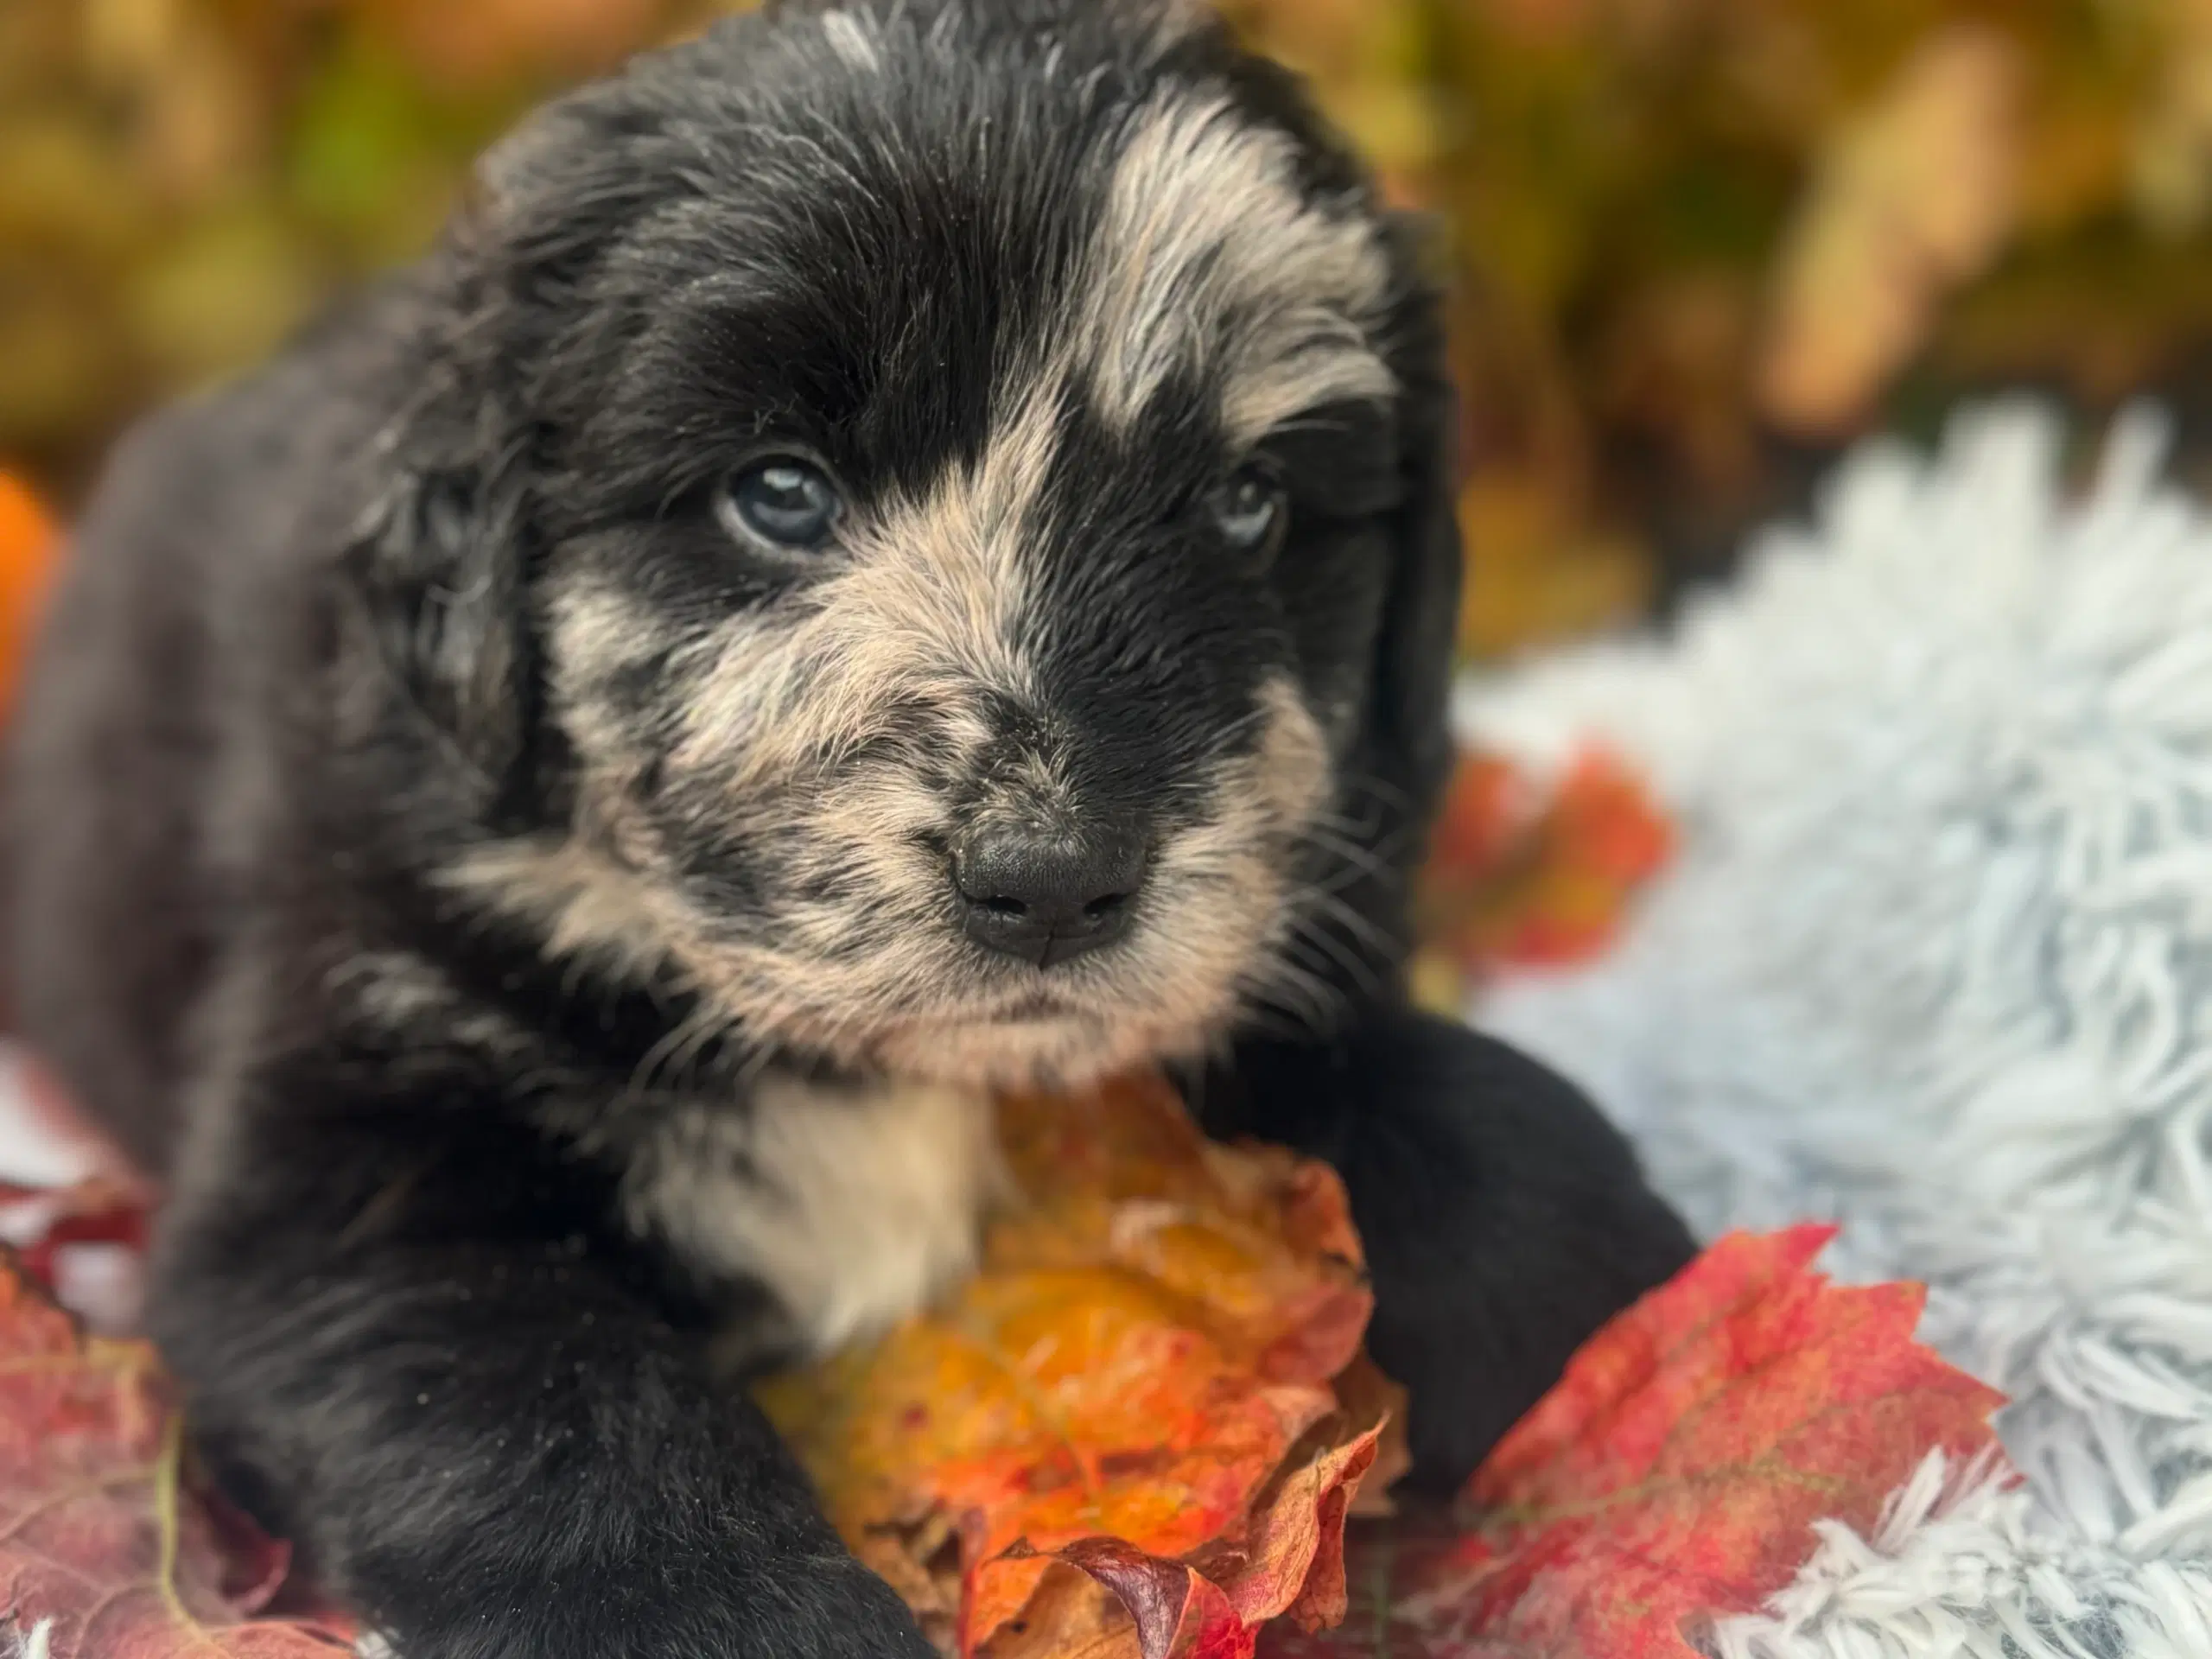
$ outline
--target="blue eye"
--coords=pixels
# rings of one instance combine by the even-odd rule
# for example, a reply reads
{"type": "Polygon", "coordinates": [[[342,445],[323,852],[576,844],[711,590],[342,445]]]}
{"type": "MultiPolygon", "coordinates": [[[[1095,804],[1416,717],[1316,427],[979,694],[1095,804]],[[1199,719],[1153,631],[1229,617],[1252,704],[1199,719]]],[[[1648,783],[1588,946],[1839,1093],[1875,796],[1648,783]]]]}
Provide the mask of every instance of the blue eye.
{"type": "Polygon", "coordinates": [[[1288,511],[1283,491],[1268,473],[1256,466],[1241,468],[1207,497],[1207,511],[1219,536],[1233,549],[1242,553],[1270,554],[1284,527],[1288,511]]]}
{"type": "Polygon", "coordinates": [[[828,543],[843,512],[844,502],[835,484],[819,467],[798,456],[779,455],[763,460],[733,475],[719,491],[715,510],[725,528],[738,538],[779,550],[815,550],[828,543]]]}

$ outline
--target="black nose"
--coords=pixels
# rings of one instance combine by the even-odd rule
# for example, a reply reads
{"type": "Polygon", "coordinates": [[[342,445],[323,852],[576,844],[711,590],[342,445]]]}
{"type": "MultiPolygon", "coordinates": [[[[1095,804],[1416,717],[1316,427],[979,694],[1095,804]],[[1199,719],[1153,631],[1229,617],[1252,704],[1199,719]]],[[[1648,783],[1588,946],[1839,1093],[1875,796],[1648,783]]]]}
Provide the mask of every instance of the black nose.
{"type": "Polygon", "coordinates": [[[1133,836],[1104,834],[1075,841],[1018,830],[998,830],[978,835],[962,844],[955,853],[953,873],[970,938],[995,950],[1019,957],[1046,968],[1111,943],[1124,931],[1146,868],[1144,845],[1133,836]]]}

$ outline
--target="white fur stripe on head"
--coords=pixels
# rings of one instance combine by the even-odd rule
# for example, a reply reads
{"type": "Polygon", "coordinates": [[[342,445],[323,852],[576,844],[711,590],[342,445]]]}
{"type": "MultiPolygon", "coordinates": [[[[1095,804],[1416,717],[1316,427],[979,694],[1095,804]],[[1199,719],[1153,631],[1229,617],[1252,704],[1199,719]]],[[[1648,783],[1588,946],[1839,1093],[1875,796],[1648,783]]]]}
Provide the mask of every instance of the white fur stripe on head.
{"type": "Polygon", "coordinates": [[[1389,271],[1371,223],[1362,214],[1333,215],[1306,201],[1295,180],[1293,143],[1285,133],[1254,126],[1224,99],[1198,100],[1180,92],[1155,97],[1135,116],[1081,280],[1074,339],[1097,410],[1115,427],[1130,427],[1179,369],[1220,388],[1223,417],[1235,440],[1249,443],[1292,414],[1327,402],[1389,396],[1394,379],[1363,331],[1384,302],[1389,271]]]}

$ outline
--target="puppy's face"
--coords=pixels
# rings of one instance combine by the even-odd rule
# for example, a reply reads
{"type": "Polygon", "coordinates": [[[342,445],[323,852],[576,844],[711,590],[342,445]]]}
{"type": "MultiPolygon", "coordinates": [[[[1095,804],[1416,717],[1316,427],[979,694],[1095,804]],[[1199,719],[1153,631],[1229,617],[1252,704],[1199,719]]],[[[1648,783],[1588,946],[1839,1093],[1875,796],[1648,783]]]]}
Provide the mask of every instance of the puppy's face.
{"type": "MultiPolygon", "coordinates": [[[[1408,487],[1393,321],[1408,290],[1393,243],[1357,180],[1277,106],[1282,86],[1173,13],[1026,21],[1011,3],[995,21],[927,7],[784,13],[634,72],[631,103],[654,136],[631,165],[666,175],[622,209],[556,286],[536,396],[551,434],[543,550],[530,585],[549,723],[572,788],[561,834],[482,847],[460,877],[543,914],[561,944],[672,957],[714,1007],[763,1039],[854,1064],[981,1086],[1077,1078],[1140,1058],[1195,1052],[1258,1002],[1300,1008],[1340,852],[1408,487]]],[[[531,139],[541,180],[593,129],[580,119],[531,139]]]]}

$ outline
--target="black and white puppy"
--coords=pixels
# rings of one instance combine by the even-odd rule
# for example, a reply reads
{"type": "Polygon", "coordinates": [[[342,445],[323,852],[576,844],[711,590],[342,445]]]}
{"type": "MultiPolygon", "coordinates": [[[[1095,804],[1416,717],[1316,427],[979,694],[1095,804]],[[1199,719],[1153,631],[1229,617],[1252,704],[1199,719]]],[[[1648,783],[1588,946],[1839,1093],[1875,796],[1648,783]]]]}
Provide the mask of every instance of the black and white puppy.
{"type": "Polygon", "coordinates": [[[722,1369],[822,1351],[895,1320],[969,1268],[991,1180],[987,1095],[1151,1062],[1176,1067],[1211,1127],[1287,1141],[1334,1161],[1372,1255],[1376,1357],[1412,1387],[1414,1445],[1432,1484],[1458,1479],[1600,1320],[1685,1261],[1690,1241],[1589,1104],[1529,1061],[1403,1003],[1404,886],[1449,756],[1444,702],[1459,585],[1439,313],[1409,235],[1290,80],[1176,0],[849,0],[749,16],[557,102],[496,151],[445,244],[239,384],[153,420],[124,443],[86,522],[24,699],[9,790],[10,974],[22,1026],[125,1147],[167,1184],[150,1314],[213,1466],[411,1659],[921,1655],[927,1647],[890,1592],[840,1548],[788,1454],[722,1369]]]}

